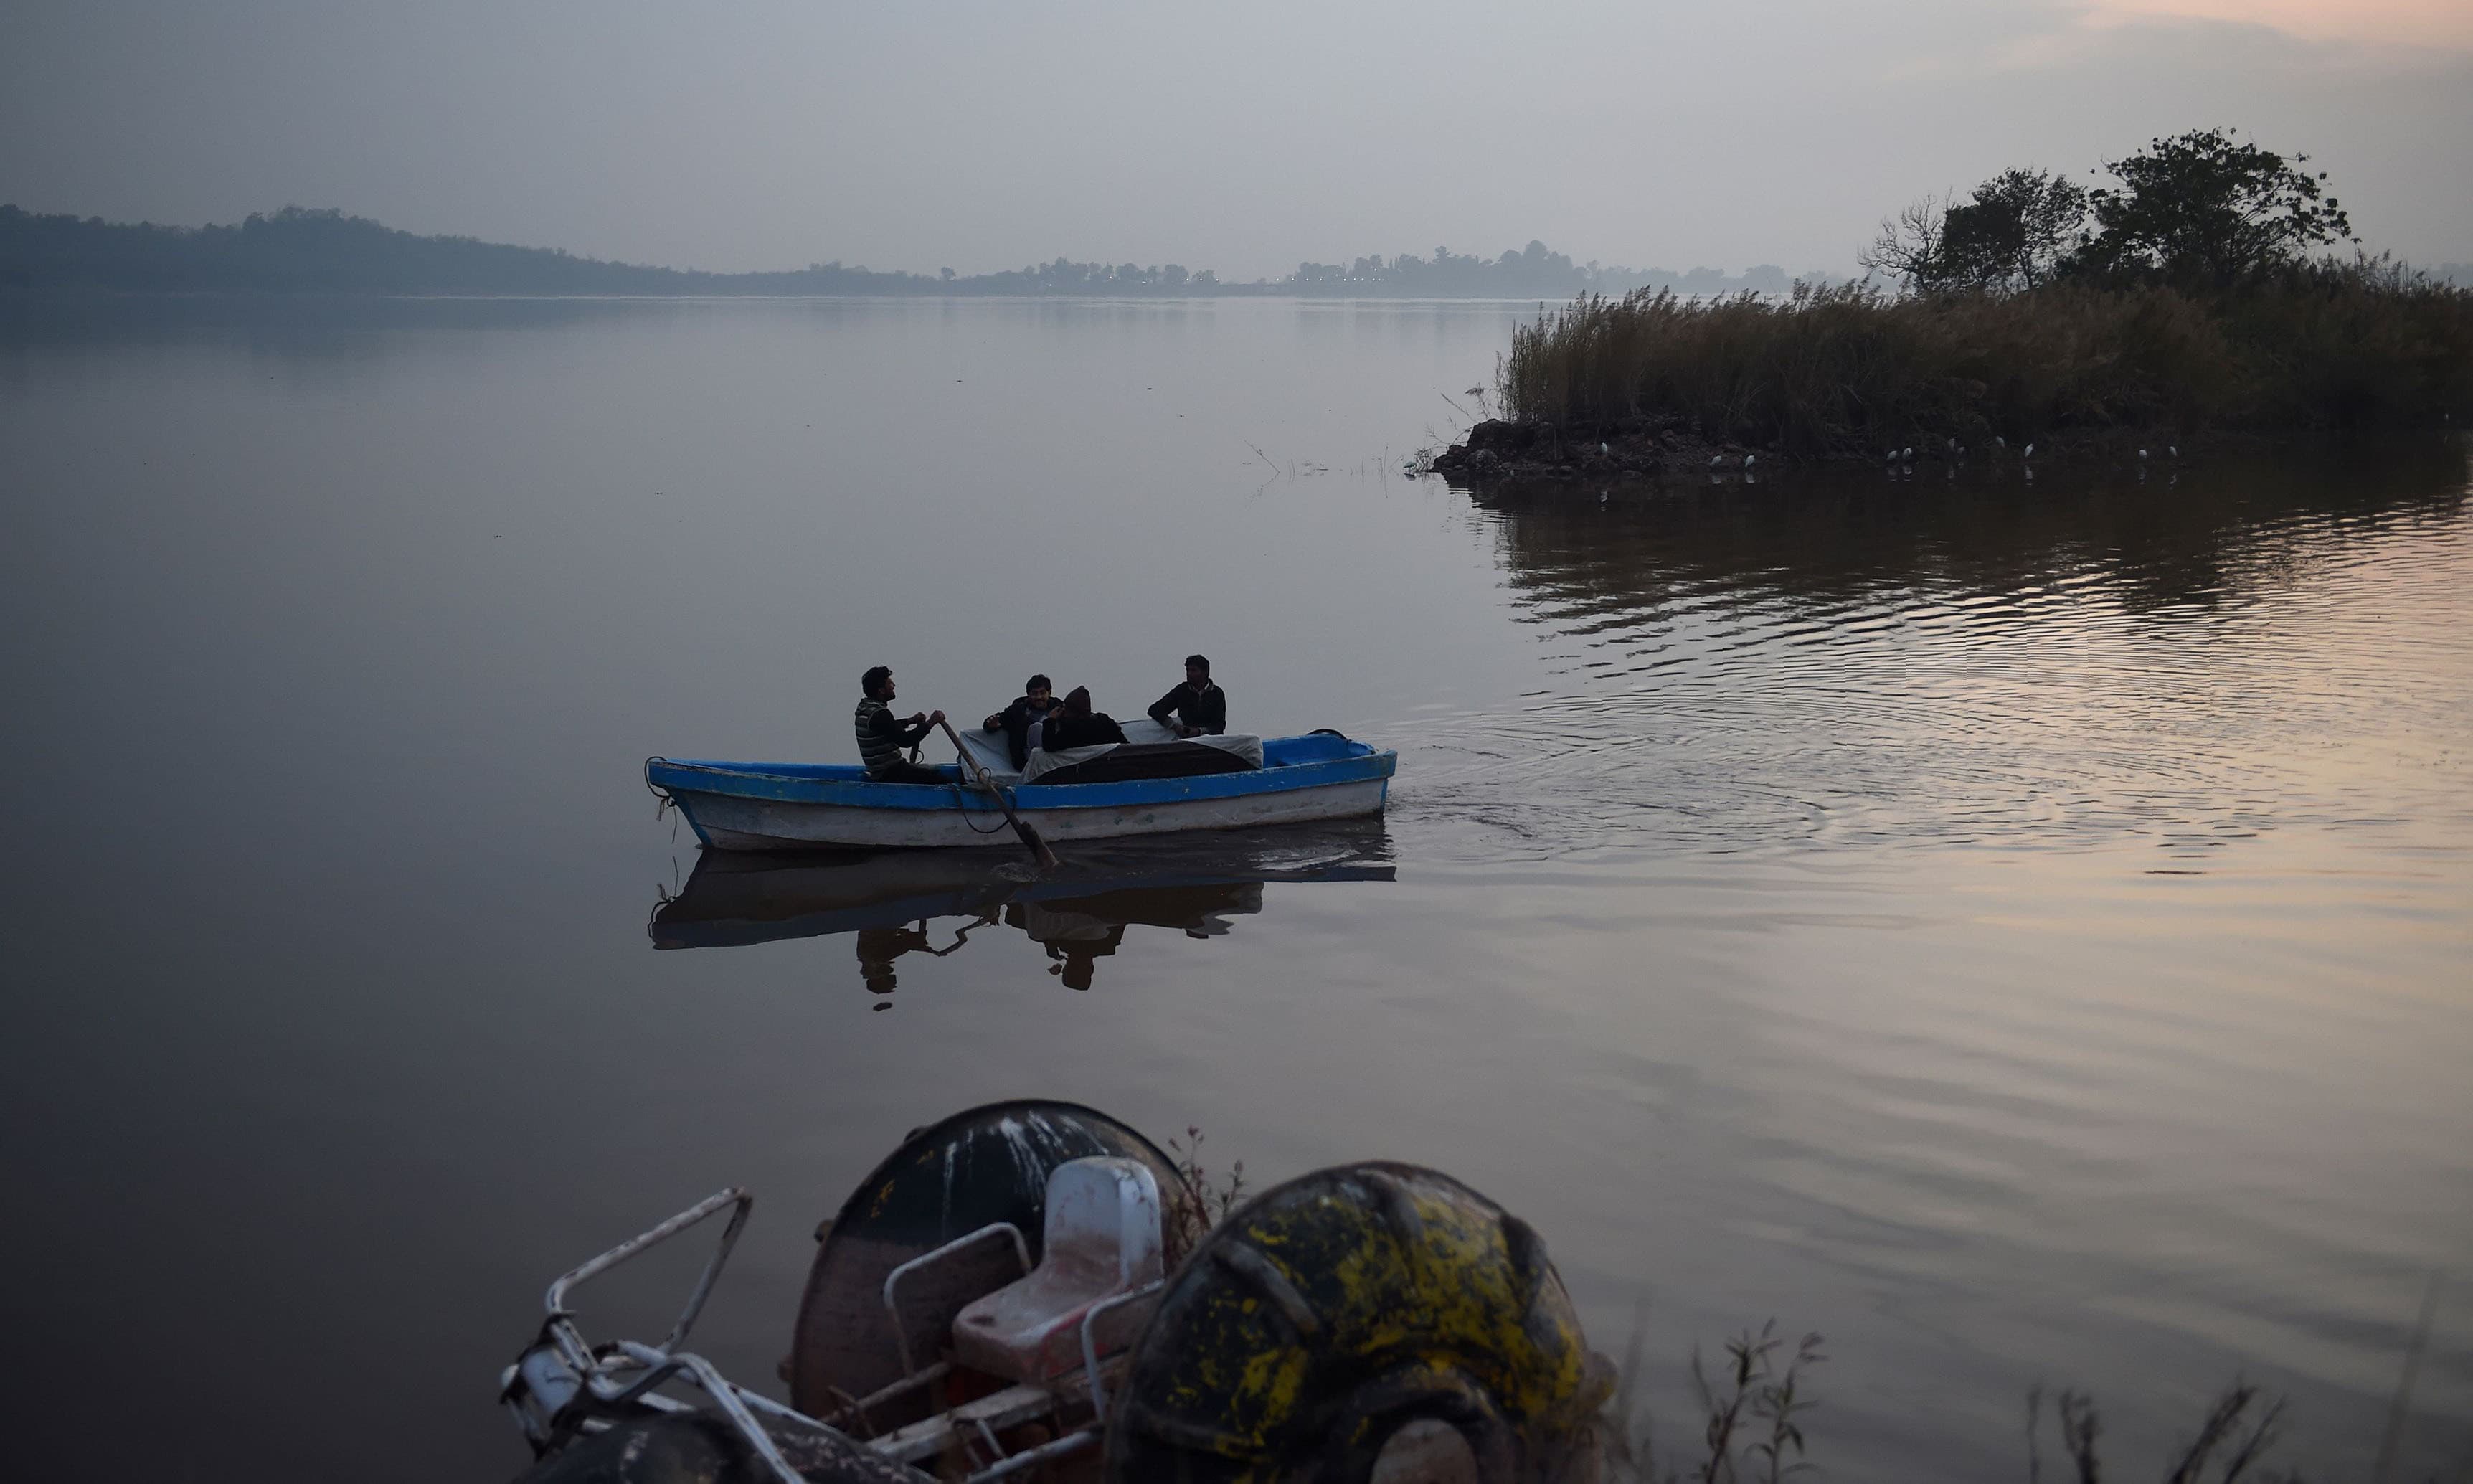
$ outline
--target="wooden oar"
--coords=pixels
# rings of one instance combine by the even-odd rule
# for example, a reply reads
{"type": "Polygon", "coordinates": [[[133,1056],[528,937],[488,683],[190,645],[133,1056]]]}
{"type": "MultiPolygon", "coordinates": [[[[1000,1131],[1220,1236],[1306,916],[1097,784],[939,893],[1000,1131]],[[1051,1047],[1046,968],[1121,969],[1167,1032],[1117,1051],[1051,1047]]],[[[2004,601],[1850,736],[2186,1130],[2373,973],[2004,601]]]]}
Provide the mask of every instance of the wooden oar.
{"type": "Polygon", "coordinates": [[[1020,818],[987,771],[962,743],[948,720],[939,724],[956,748],[963,766],[975,776],[980,785],[993,795],[1017,835],[1043,868],[1053,868],[1061,863],[1034,828],[1020,818]]]}

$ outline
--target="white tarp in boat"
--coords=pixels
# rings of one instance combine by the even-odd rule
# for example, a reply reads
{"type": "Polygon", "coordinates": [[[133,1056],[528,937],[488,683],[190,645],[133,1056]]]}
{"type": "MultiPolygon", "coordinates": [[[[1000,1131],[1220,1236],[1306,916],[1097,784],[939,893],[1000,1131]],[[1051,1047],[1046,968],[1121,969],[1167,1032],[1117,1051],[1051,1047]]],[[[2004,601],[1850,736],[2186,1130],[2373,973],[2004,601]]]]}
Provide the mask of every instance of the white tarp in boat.
{"type": "MultiPolygon", "coordinates": [[[[1044,774],[1107,754],[1116,743],[1049,752],[1036,748],[1037,729],[1032,731],[1033,746],[1025,767],[1018,772],[1012,766],[1008,742],[1003,731],[989,732],[974,727],[955,729],[965,749],[1001,784],[1031,783],[1044,774]]],[[[1144,717],[1118,723],[1129,744],[1150,744],[1187,741],[1231,753],[1257,769],[1263,765],[1262,742],[1259,736],[1248,734],[1205,735],[1182,740],[1172,729],[1144,717]]]]}

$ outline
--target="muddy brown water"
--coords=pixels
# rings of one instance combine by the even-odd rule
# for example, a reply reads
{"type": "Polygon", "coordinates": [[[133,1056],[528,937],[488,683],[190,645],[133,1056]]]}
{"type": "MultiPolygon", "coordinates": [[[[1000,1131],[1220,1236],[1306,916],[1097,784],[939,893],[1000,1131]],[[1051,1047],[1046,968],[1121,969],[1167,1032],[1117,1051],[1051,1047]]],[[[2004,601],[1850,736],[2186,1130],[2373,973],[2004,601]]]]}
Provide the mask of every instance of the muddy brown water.
{"type": "MultiPolygon", "coordinates": [[[[2028,1387],[2094,1391],[2115,1476],[2146,1476],[2236,1373],[2292,1396],[2290,1463],[2368,1478],[2426,1293],[2440,1286],[2392,1477],[2457,1477],[2473,1449],[2473,530],[2464,447],[2443,442],[2118,471],[2001,467],[1492,496],[1398,474],[1399,459],[1461,423],[1520,306],[915,302],[55,306],[0,315],[0,654],[10,822],[0,1064],[12,1464],[47,1479],[504,1478],[524,1457],[492,1393],[557,1271],[727,1183],[756,1189],[756,1219],[697,1342],[733,1375],[765,1382],[785,1347],[814,1225],[908,1128],[1009,1094],[1084,1100],[1264,1183],[1349,1158],[1425,1161],[1489,1192],[1543,1232],[1602,1350],[1621,1352],[1644,1305],[1646,1400],[1680,1445],[1687,1351],[1765,1319],[1828,1335],[1811,1456],[1841,1480],[2020,1476],[2028,1387]],[[1069,850],[1066,876],[1033,881],[1010,859],[767,878],[706,871],[637,780],[644,754],[849,759],[857,672],[893,664],[904,703],[979,717],[1038,669],[1135,714],[1206,651],[1247,730],[1336,727],[1401,752],[1390,814],[1377,826],[1069,850]]],[[[684,1262],[587,1304],[588,1330],[658,1336],[684,1262]]]]}

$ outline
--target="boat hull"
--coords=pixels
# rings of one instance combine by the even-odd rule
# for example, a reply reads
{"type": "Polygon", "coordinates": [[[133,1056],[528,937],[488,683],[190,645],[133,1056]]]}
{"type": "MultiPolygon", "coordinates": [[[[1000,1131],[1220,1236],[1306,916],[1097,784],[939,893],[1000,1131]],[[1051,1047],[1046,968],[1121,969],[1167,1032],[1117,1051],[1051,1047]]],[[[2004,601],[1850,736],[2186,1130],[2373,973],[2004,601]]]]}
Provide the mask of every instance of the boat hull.
{"type": "MultiPolygon", "coordinates": [[[[717,850],[756,851],[904,848],[948,849],[1012,845],[1006,819],[986,792],[959,783],[900,784],[869,781],[856,769],[826,765],[700,762],[654,758],[647,763],[646,780],[677,804],[704,845],[717,850]]],[[[1135,781],[1008,787],[1004,792],[1020,815],[1051,842],[1105,839],[1196,830],[1219,830],[1377,815],[1383,810],[1397,754],[1338,737],[1318,735],[1265,743],[1272,764],[1246,772],[1135,781]]]]}
{"type": "MultiPolygon", "coordinates": [[[[702,840],[716,849],[739,850],[811,850],[826,847],[886,848],[949,848],[1013,844],[1005,817],[996,809],[888,810],[678,792],[673,795],[702,840]]],[[[1385,807],[1387,778],[1225,799],[1061,808],[1018,808],[1017,813],[1050,842],[1113,838],[1188,830],[1210,830],[1375,815],[1385,807]]]]}

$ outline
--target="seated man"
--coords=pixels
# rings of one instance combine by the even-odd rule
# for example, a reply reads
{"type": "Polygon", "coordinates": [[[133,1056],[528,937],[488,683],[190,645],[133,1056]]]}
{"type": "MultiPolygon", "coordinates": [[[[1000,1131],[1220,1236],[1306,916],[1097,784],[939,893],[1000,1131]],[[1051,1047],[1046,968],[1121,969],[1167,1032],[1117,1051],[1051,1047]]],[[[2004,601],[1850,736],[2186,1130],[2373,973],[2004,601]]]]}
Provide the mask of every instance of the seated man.
{"type": "Polygon", "coordinates": [[[1226,732],[1226,696],[1211,680],[1209,659],[1198,654],[1186,658],[1186,681],[1162,697],[1147,712],[1153,720],[1175,730],[1180,736],[1188,738],[1204,734],[1220,735],[1226,732]]]}
{"type": "Polygon", "coordinates": [[[915,714],[905,721],[895,718],[888,705],[897,695],[892,673],[888,666],[876,665],[863,675],[864,697],[854,710],[854,725],[861,757],[870,781],[943,784],[948,781],[939,770],[906,761],[900,753],[918,745],[932,728],[946,720],[943,711],[915,714]]]}
{"type": "Polygon", "coordinates": [[[1121,744],[1127,741],[1123,731],[1112,717],[1092,710],[1090,694],[1086,687],[1076,686],[1066,698],[1061,709],[1042,722],[1042,748],[1050,752],[1105,744],[1121,744]]]}
{"type": "Polygon", "coordinates": [[[1030,729],[1044,720],[1059,706],[1052,696],[1052,683],[1047,676],[1037,673],[1026,682],[1024,695],[1014,700],[1001,712],[991,714],[983,724],[983,730],[991,732],[1002,730],[1007,736],[1013,767],[1018,771],[1025,765],[1030,744],[1030,729]]]}

